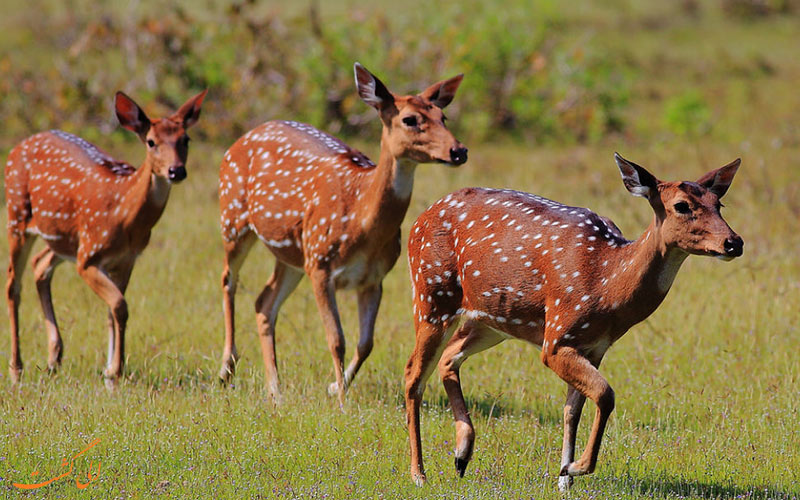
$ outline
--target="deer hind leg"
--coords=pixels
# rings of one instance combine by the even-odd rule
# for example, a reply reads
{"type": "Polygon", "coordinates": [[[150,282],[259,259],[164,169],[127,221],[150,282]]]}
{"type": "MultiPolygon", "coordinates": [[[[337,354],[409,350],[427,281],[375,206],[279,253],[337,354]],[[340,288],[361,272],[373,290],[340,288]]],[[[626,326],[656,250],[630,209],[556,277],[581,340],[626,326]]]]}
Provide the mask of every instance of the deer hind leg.
{"type": "Polygon", "coordinates": [[[410,467],[412,481],[418,486],[422,486],[426,481],[422,456],[420,417],[420,408],[427,380],[435,367],[434,363],[439,359],[446,344],[452,335],[458,322],[451,321],[448,325],[438,321],[434,323],[418,318],[416,326],[416,339],[414,349],[405,368],[405,406],[409,438],[411,462],[410,467]]]}
{"type": "Polygon", "coordinates": [[[63,354],[63,344],[52,304],[51,281],[55,269],[63,260],[47,247],[32,258],[32,266],[37,290],[41,306],[45,319],[45,323],[48,336],[48,369],[52,374],[60,367],[63,354]]]}
{"type": "MultiPolygon", "coordinates": [[[[359,339],[356,351],[344,374],[345,387],[349,387],[353,379],[363,363],[372,351],[374,334],[375,323],[382,296],[382,287],[381,283],[358,290],[358,297],[359,327],[359,339]]],[[[329,394],[333,395],[338,393],[338,383],[332,382],[328,389],[329,394]]]]}
{"type": "MultiPolygon", "coordinates": [[[[614,408],[614,392],[608,383],[598,370],[594,364],[572,347],[559,347],[553,346],[542,351],[542,358],[545,364],[549,367],[560,377],[582,395],[592,400],[596,405],[596,412],[589,438],[585,449],[579,460],[563,465],[560,472],[560,476],[576,476],[591,473],[595,470],[603,433],[608,419],[614,408]]],[[[576,421],[576,426],[578,417],[574,417],[576,421]]],[[[550,338],[546,333],[545,338],[550,338]]]]}
{"type": "Polygon", "coordinates": [[[10,325],[11,351],[9,362],[9,370],[11,381],[15,384],[19,382],[23,369],[19,345],[19,307],[21,295],[21,280],[25,267],[25,263],[32,249],[35,238],[15,232],[9,231],[9,264],[7,274],[6,294],[10,325]]]}
{"type": "Polygon", "coordinates": [[[272,275],[256,301],[256,314],[259,338],[261,345],[265,369],[265,383],[274,400],[280,402],[281,398],[276,360],[275,345],[275,327],[279,311],[284,301],[295,289],[304,275],[303,271],[285,264],[280,261],[277,261],[272,275]]]}
{"type": "Polygon", "coordinates": [[[238,359],[235,343],[235,297],[238,281],[238,273],[255,240],[254,232],[249,231],[236,240],[230,241],[225,241],[224,246],[225,255],[222,276],[224,324],[225,328],[224,346],[219,374],[219,379],[224,383],[228,383],[235,372],[235,365],[238,359]]]}
{"type": "Polygon", "coordinates": [[[451,406],[456,427],[455,467],[459,476],[463,477],[472,455],[474,445],[475,433],[462,392],[459,373],[460,366],[468,357],[491,347],[503,341],[505,337],[500,333],[477,322],[471,320],[466,322],[456,332],[447,344],[439,361],[438,368],[451,406]]]}
{"type": "MultiPolygon", "coordinates": [[[[564,433],[562,451],[561,468],[562,470],[574,461],[574,453],[576,441],[576,434],[582,411],[586,397],[569,384],[567,394],[564,410],[564,433]]],[[[567,491],[573,484],[573,476],[565,475],[559,477],[559,490],[563,492],[567,491]]]]}

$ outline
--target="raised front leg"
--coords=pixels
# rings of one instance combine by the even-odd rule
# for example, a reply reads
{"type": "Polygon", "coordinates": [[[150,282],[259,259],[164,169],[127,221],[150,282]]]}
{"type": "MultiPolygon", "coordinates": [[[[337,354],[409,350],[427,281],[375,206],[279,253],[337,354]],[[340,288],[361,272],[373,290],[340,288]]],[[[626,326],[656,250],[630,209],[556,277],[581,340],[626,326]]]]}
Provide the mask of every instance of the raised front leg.
{"type": "Polygon", "coordinates": [[[109,382],[108,386],[113,386],[115,381],[122,375],[124,360],[124,342],[125,330],[128,317],[128,309],[123,293],[114,281],[98,267],[88,264],[82,265],[78,264],[78,272],[81,277],[89,286],[109,307],[113,323],[113,349],[110,348],[111,354],[109,361],[104,371],[104,376],[109,382]]]}
{"type": "Polygon", "coordinates": [[[330,275],[326,270],[317,269],[309,273],[317,305],[326,334],[328,345],[333,359],[339,402],[343,407],[347,387],[344,377],[344,366],[345,342],[335,297],[335,288],[330,275]]]}
{"type": "Polygon", "coordinates": [[[23,236],[17,236],[9,231],[9,257],[10,261],[7,274],[6,291],[10,325],[9,333],[11,338],[10,348],[9,371],[11,380],[14,385],[19,382],[23,369],[19,345],[19,318],[18,314],[21,290],[21,280],[25,267],[25,262],[32,248],[34,239],[23,236]]]}
{"type": "Polygon", "coordinates": [[[57,323],[52,303],[51,288],[51,282],[54,269],[63,261],[48,247],[46,247],[34,257],[32,263],[35,281],[40,302],[45,319],[45,323],[48,336],[48,368],[51,373],[55,372],[60,366],[63,355],[63,343],[57,323]]]}
{"type": "MultiPolygon", "coordinates": [[[[581,414],[585,401],[585,396],[578,391],[573,386],[568,386],[566,401],[564,409],[564,433],[562,451],[561,470],[570,465],[574,460],[574,454],[577,428],[580,422],[581,414]]],[[[567,475],[559,476],[559,490],[563,492],[568,490],[571,486],[573,482],[572,476],[567,475]]]]}
{"type": "Polygon", "coordinates": [[[446,345],[438,364],[439,371],[451,406],[456,427],[455,467],[459,476],[463,477],[473,452],[475,435],[474,428],[469,415],[460,382],[459,369],[461,365],[468,357],[491,347],[503,341],[504,337],[493,330],[486,328],[474,321],[466,321],[446,345]]]}
{"type": "MultiPolygon", "coordinates": [[[[357,348],[351,361],[344,373],[345,386],[349,387],[353,379],[361,366],[370,353],[373,347],[374,330],[376,319],[382,296],[382,284],[376,284],[359,290],[358,295],[359,326],[360,334],[357,348]]],[[[328,391],[331,395],[338,393],[338,384],[334,382],[330,384],[328,391]]]]}
{"type": "Polygon", "coordinates": [[[281,399],[275,349],[275,326],[280,308],[285,300],[296,287],[304,275],[303,271],[289,266],[277,260],[272,276],[255,302],[259,338],[261,345],[265,371],[265,384],[274,400],[279,403],[281,399]]]}
{"type": "MultiPolygon", "coordinates": [[[[557,347],[551,346],[542,350],[542,358],[544,363],[566,382],[584,396],[595,402],[597,408],[590,435],[585,449],[579,460],[563,465],[560,472],[560,476],[576,476],[590,473],[594,471],[596,465],[602,438],[607,421],[614,408],[614,392],[606,380],[589,360],[572,347],[557,347]]],[[[545,333],[545,338],[552,338],[545,333]]],[[[574,431],[571,440],[574,441],[574,431]]]]}

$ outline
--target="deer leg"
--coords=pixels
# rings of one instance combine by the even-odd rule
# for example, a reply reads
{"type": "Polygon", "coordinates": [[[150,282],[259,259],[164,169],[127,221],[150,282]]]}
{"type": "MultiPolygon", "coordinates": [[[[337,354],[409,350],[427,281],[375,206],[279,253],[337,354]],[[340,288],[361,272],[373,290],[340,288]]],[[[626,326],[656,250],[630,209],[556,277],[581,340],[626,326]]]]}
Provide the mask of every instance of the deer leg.
{"type": "Polygon", "coordinates": [[[41,306],[45,319],[46,328],[48,335],[48,369],[52,374],[60,367],[63,354],[63,345],[53,308],[51,290],[51,282],[54,270],[63,261],[48,247],[46,247],[33,258],[32,264],[36,286],[41,306]]]}
{"type": "MultiPolygon", "coordinates": [[[[345,386],[348,387],[363,363],[370,353],[373,347],[373,343],[375,323],[382,295],[382,286],[379,282],[379,284],[361,289],[358,293],[359,326],[360,334],[356,351],[344,374],[345,386]]],[[[330,384],[328,391],[331,395],[338,393],[338,386],[335,382],[330,384]]]]}
{"type": "MultiPolygon", "coordinates": [[[[108,314],[108,339],[107,362],[106,366],[109,367],[113,365],[115,355],[117,347],[117,336],[116,323],[114,317],[113,312],[109,307],[108,314]]],[[[132,270],[133,262],[109,273],[111,279],[123,295],[126,291],[132,270]]],[[[124,351],[124,344],[122,348],[124,351]]]]}
{"type": "Polygon", "coordinates": [[[275,350],[275,327],[279,310],[285,300],[294,290],[304,275],[303,271],[289,266],[277,260],[272,275],[255,303],[259,338],[261,345],[265,369],[265,382],[274,400],[279,403],[281,398],[280,392],[275,350]]]}
{"type": "Polygon", "coordinates": [[[430,376],[434,368],[434,362],[440,358],[443,349],[455,330],[456,322],[452,322],[446,327],[442,323],[434,324],[421,320],[416,324],[416,338],[414,350],[405,367],[405,405],[410,447],[411,463],[410,468],[412,481],[418,486],[422,486],[426,481],[422,456],[420,417],[420,408],[427,380],[430,376]]]}
{"type": "MultiPolygon", "coordinates": [[[[572,462],[562,467],[560,475],[565,476],[575,476],[592,473],[595,469],[602,437],[608,419],[614,408],[614,392],[606,380],[589,360],[572,347],[553,347],[549,350],[543,348],[542,355],[543,362],[560,377],[584,396],[596,403],[596,412],[591,431],[585,450],[578,461],[572,462]]],[[[550,338],[546,333],[545,338],[550,338]]]]}
{"type": "Polygon", "coordinates": [[[225,252],[222,276],[223,306],[225,332],[224,345],[220,370],[218,376],[223,383],[228,383],[235,372],[235,365],[238,359],[235,343],[235,297],[238,281],[238,273],[255,240],[254,233],[248,232],[238,240],[225,242],[225,252]]]}
{"type": "MultiPolygon", "coordinates": [[[[582,411],[586,397],[569,384],[564,410],[564,433],[562,451],[561,468],[568,467],[574,460],[574,454],[576,439],[576,434],[582,411]]],[[[559,476],[559,490],[566,491],[571,487],[573,480],[570,475],[559,476]]]]}
{"type": "Polygon", "coordinates": [[[21,295],[21,280],[25,267],[25,263],[31,251],[35,238],[9,231],[9,265],[7,275],[6,291],[10,325],[11,346],[11,353],[9,363],[9,371],[11,380],[14,385],[19,382],[23,369],[19,345],[19,306],[21,295]]]}
{"type": "Polygon", "coordinates": [[[323,270],[315,270],[309,273],[318,308],[326,334],[326,338],[333,360],[340,407],[344,404],[345,393],[347,389],[344,377],[345,338],[343,333],[335,297],[335,289],[333,281],[329,273],[323,270]]]}
{"type": "Polygon", "coordinates": [[[108,305],[113,320],[114,344],[112,355],[104,371],[104,376],[108,382],[106,386],[113,387],[115,380],[122,375],[124,360],[124,343],[125,329],[128,317],[128,310],[126,301],[122,292],[118,286],[111,278],[95,265],[87,264],[78,264],[78,272],[81,277],[96,294],[108,305]]]}
{"type": "Polygon", "coordinates": [[[460,380],[459,369],[461,365],[468,357],[491,347],[503,341],[504,337],[495,331],[474,321],[467,321],[459,328],[445,347],[438,365],[439,371],[451,406],[456,427],[455,467],[460,477],[463,477],[472,455],[474,445],[475,433],[463,395],[460,380]]]}

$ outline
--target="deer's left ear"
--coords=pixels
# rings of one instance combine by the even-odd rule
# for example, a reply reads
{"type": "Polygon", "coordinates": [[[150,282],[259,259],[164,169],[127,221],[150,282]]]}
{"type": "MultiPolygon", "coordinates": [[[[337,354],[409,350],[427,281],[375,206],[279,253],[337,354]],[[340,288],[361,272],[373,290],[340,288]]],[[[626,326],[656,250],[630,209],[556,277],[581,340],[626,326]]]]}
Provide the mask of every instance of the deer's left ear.
{"type": "Polygon", "coordinates": [[[136,133],[142,141],[145,141],[147,133],[151,126],[151,122],[142,109],[129,97],[125,93],[118,91],[115,96],[115,111],[119,121],[123,127],[136,133]]]}
{"type": "Polygon", "coordinates": [[[623,158],[616,152],[614,157],[621,174],[624,184],[630,193],[636,196],[644,197],[650,200],[657,192],[658,180],[644,168],[623,158]]]}
{"type": "Polygon", "coordinates": [[[206,89],[190,99],[185,103],[174,113],[173,117],[175,118],[183,124],[184,129],[187,129],[196,123],[199,119],[202,103],[208,91],[207,89],[206,89]]]}
{"type": "Polygon", "coordinates": [[[699,184],[715,194],[720,198],[725,194],[730,186],[735,175],[741,163],[741,159],[737,158],[736,160],[718,169],[709,172],[701,177],[697,182],[699,184]]]}
{"type": "Polygon", "coordinates": [[[442,109],[451,103],[463,78],[463,74],[460,74],[452,78],[434,84],[418,95],[430,101],[436,106],[442,109]]]}

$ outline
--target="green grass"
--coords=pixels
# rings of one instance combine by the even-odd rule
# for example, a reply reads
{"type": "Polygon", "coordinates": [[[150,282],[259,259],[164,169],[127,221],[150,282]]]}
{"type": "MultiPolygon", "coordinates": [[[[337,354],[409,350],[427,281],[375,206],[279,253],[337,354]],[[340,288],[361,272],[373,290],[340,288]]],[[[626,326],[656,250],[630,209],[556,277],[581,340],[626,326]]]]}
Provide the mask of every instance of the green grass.
{"type": "MultiPolygon", "coordinates": [[[[454,429],[446,396],[436,375],[429,382],[422,414],[423,445],[429,484],[420,490],[409,481],[402,372],[414,341],[407,267],[404,255],[387,278],[374,351],[354,383],[343,410],[325,392],[334,372],[308,281],[289,298],[278,321],[277,346],[285,403],[275,408],[262,388],[263,374],[252,305],[272,269],[272,257],[261,246],[254,249],[244,267],[237,303],[239,363],[234,388],[221,388],[216,382],[223,337],[220,280],[222,255],[217,212],[217,166],[226,145],[193,142],[187,181],[174,188],[166,211],[135,269],[127,295],[131,314],[127,337],[128,375],[114,394],[104,390],[101,374],[106,352],[106,310],[67,262],[58,269],[53,283],[54,301],[65,343],[64,367],[54,378],[46,374],[46,336],[30,272],[23,278],[22,325],[23,385],[11,388],[5,367],[0,374],[0,497],[95,498],[130,497],[311,498],[557,498],[564,384],[539,361],[539,351],[522,342],[508,342],[472,358],[462,369],[463,386],[477,431],[476,450],[465,479],[457,479],[453,465],[454,429]],[[102,442],[77,461],[74,475],[31,493],[20,492],[10,483],[46,480],[60,474],[62,458],[74,455],[97,437],[102,442]],[[75,488],[92,463],[102,462],[99,480],[84,491],[75,488]]],[[[692,179],[741,155],[744,163],[725,199],[724,217],[745,240],[745,256],[730,263],[696,257],[688,258],[663,306],[610,349],[601,368],[616,392],[617,405],[606,432],[597,472],[575,481],[574,498],[800,498],[800,415],[798,411],[800,312],[800,163],[800,98],[795,90],[800,64],[791,49],[798,36],[797,18],[740,22],[709,14],[698,21],[685,16],[670,17],[644,2],[625,15],[587,3],[567,14],[566,38],[588,32],[609,58],[625,59],[640,75],[632,85],[626,132],[588,145],[554,143],[539,147],[512,141],[470,144],[470,162],[458,169],[421,165],[403,236],[414,217],[442,195],[466,185],[513,187],[589,208],[612,218],[629,238],[638,236],[652,217],[647,203],[625,192],[612,158],[614,149],[666,180],[692,179]],[[711,128],[695,135],[670,128],[681,116],[665,118],[671,102],[690,93],[706,102],[711,128]],[[758,61],[767,61],[771,71],[757,72],[758,61]]],[[[356,339],[355,299],[348,293],[338,295],[351,353],[356,339]]],[[[135,162],[142,158],[141,146],[101,140],[97,144],[135,162]]],[[[594,408],[588,403],[577,445],[583,447],[594,408]]],[[[0,360],[8,360],[8,335],[0,335],[0,360]]],[[[0,262],[7,261],[7,241],[0,237],[0,262]]],[[[376,159],[377,147],[371,142],[362,148],[376,159]]],[[[197,129],[215,117],[205,112],[197,129]]]]}

